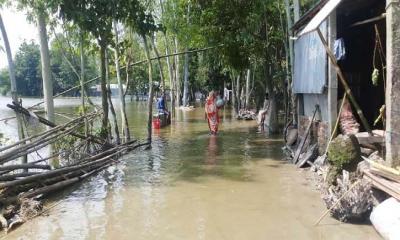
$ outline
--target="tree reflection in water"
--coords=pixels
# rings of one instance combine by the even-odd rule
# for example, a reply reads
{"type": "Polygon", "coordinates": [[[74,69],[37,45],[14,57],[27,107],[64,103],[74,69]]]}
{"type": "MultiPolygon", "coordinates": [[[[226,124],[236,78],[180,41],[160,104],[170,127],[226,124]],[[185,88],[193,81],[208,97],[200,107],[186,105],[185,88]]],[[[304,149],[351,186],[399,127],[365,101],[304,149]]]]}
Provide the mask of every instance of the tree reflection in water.
{"type": "Polygon", "coordinates": [[[210,135],[207,150],[206,155],[206,159],[205,161],[207,165],[216,165],[217,161],[217,153],[218,149],[217,140],[217,136],[213,135],[210,135]]]}

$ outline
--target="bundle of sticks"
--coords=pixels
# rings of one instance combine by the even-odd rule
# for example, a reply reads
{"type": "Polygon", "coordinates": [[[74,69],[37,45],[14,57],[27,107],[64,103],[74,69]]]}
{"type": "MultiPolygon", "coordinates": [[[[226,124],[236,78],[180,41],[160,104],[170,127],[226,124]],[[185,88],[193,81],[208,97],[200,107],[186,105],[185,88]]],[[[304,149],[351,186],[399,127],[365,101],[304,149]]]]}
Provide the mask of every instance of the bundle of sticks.
{"type": "MultiPolygon", "coordinates": [[[[92,121],[98,117],[100,113],[94,113],[79,117],[59,126],[38,117],[40,122],[44,123],[52,128],[44,132],[29,137],[4,147],[0,148],[0,227],[7,229],[13,225],[13,217],[21,212],[21,206],[27,199],[31,199],[31,202],[41,199],[49,194],[62,189],[89,177],[90,176],[101,171],[117,161],[120,156],[141,146],[148,145],[148,143],[140,143],[135,140],[117,145],[111,144],[95,136],[88,134],[84,135],[79,132],[79,128],[87,121],[92,121]],[[81,140],[73,144],[69,149],[58,150],[47,157],[39,160],[28,162],[20,162],[18,158],[25,156],[63,140],[67,136],[73,136],[81,140]],[[80,159],[75,159],[74,163],[61,164],[61,167],[55,168],[48,163],[52,159],[60,159],[68,152],[84,151],[80,148],[87,144],[92,144],[91,151],[85,150],[80,159]]],[[[12,105],[13,109],[25,115],[30,114],[27,110],[19,106],[12,105]]]]}
{"type": "Polygon", "coordinates": [[[370,164],[370,168],[362,170],[365,178],[369,179],[374,187],[384,192],[400,201],[400,171],[396,169],[385,166],[376,162],[370,160],[364,157],[364,159],[370,164]]]}

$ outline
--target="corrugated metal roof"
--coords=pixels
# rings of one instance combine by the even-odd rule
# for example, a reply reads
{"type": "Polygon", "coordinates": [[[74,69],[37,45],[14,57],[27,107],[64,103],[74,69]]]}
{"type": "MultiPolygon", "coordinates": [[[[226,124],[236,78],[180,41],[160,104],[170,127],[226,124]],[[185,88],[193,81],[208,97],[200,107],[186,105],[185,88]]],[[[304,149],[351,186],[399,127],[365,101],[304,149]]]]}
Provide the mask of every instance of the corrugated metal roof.
{"type": "Polygon", "coordinates": [[[329,0],[322,8],[311,20],[306,26],[298,35],[299,36],[309,33],[317,29],[321,24],[337,7],[342,1],[343,0],[329,0]]]}

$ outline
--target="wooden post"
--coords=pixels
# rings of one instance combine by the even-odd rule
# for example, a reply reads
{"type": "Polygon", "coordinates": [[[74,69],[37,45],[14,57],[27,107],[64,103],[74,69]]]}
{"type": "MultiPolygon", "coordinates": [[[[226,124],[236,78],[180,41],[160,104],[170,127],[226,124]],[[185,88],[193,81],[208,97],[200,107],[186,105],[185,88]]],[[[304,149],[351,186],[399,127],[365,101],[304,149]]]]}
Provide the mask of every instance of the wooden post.
{"type": "Polygon", "coordinates": [[[353,95],[351,90],[347,83],[347,82],[344,75],[339,66],[333,53],[330,49],[322,33],[318,27],[317,31],[319,36],[332,63],[335,68],[339,78],[346,92],[351,103],[352,103],[356,110],[358,115],[359,116],[362,123],[367,132],[372,133],[371,129],[361,109],[353,95]]]}
{"type": "MultiPolygon", "coordinates": [[[[338,86],[337,75],[334,64],[330,60],[328,63],[328,115],[329,129],[329,133],[332,135],[335,123],[337,119],[338,115],[337,108],[338,90],[338,86]]],[[[336,39],[336,33],[337,29],[336,22],[336,15],[335,10],[329,17],[328,38],[329,48],[332,49],[334,48],[334,42],[336,39]]]]}
{"type": "Polygon", "coordinates": [[[387,39],[386,44],[387,54],[387,67],[386,102],[386,160],[391,167],[400,166],[400,111],[399,113],[400,105],[400,31],[400,5],[399,1],[391,0],[386,1],[387,6],[386,11],[386,29],[387,39]]]}

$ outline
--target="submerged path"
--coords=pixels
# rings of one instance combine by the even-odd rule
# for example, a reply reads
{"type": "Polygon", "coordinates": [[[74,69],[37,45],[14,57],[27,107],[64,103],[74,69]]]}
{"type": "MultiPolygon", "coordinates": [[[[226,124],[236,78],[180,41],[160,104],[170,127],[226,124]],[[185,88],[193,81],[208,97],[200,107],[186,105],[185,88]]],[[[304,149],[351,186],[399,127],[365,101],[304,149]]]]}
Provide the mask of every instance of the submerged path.
{"type": "MultiPolygon", "coordinates": [[[[208,136],[202,108],[195,111],[181,113],[177,122],[170,127],[155,133],[153,150],[135,153],[125,157],[124,163],[114,166],[53,200],[62,202],[48,212],[47,216],[38,217],[27,223],[8,235],[9,239],[171,239],[225,239],[229,240],[288,239],[379,239],[373,228],[367,225],[342,224],[328,217],[317,227],[312,226],[325,209],[319,194],[314,189],[312,182],[306,179],[306,174],[285,162],[280,149],[283,143],[277,139],[269,139],[256,133],[255,122],[236,122],[226,112],[220,135],[214,137],[208,136]]],[[[144,119],[145,105],[129,104],[131,126],[139,126],[144,119]]],[[[139,133],[144,132],[143,128],[133,127],[133,131],[140,137],[139,133]]]]}

